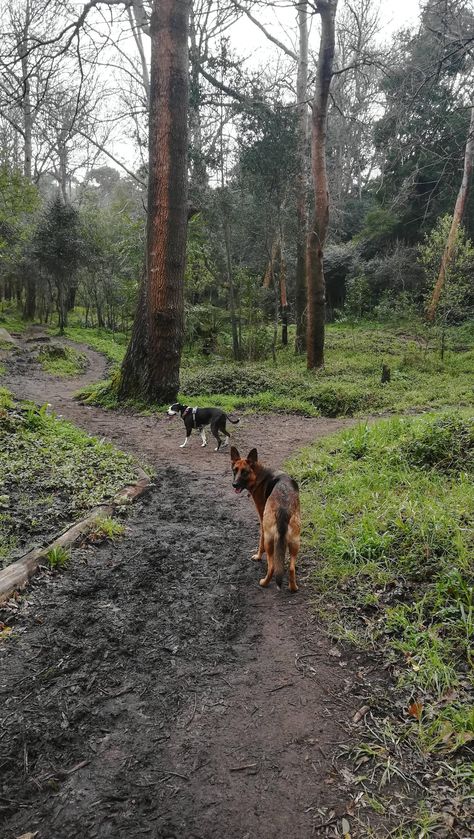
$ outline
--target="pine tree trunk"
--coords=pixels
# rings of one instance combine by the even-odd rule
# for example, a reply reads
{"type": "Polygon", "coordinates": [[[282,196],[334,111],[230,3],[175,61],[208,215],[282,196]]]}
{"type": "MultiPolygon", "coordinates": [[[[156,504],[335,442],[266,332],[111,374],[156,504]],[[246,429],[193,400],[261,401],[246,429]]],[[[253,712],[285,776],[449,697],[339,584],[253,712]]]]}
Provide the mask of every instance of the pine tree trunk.
{"type": "Polygon", "coordinates": [[[118,398],[137,398],[162,404],[176,400],[179,385],[179,370],[183,338],[183,288],[186,250],[187,214],[187,189],[188,37],[190,0],[154,0],[151,21],[151,57],[148,214],[146,268],[130,342],[122,367],[118,398]]]}
{"type": "Polygon", "coordinates": [[[307,195],[306,184],[307,174],[308,110],[306,99],[308,82],[308,27],[307,0],[298,4],[299,48],[299,54],[297,78],[297,95],[298,127],[297,142],[298,170],[296,184],[297,236],[295,294],[295,308],[296,330],[295,352],[299,354],[304,352],[306,327],[305,319],[306,305],[306,248],[307,226],[307,195]]]}
{"type": "Polygon", "coordinates": [[[427,312],[427,317],[428,321],[433,322],[435,318],[437,306],[445,283],[446,271],[451,260],[457,232],[463,218],[467,201],[473,166],[474,150],[474,107],[472,107],[468,135],[465,150],[463,175],[454,210],[452,222],[446,245],[443,254],[438,277],[427,312]]]}
{"type": "Polygon", "coordinates": [[[321,37],[312,114],[312,170],[315,200],[313,225],[308,237],[307,272],[308,314],[307,339],[307,369],[320,369],[324,364],[325,302],[325,283],[323,265],[323,253],[329,218],[329,201],[326,162],[326,145],[328,102],[335,48],[335,17],[337,6],[337,0],[316,0],[316,6],[321,18],[321,37]]]}

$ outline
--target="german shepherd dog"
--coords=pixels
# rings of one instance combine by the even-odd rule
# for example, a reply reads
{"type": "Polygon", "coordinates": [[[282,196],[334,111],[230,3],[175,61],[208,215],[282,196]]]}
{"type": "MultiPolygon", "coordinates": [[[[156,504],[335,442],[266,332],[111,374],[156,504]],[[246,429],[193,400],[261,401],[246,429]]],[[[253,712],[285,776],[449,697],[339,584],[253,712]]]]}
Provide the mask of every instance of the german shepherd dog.
{"type": "Polygon", "coordinates": [[[298,589],[295,570],[296,559],[300,546],[300,534],[301,522],[298,484],[287,474],[274,472],[266,468],[259,462],[256,447],[251,450],[246,459],[242,458],[236,448],[231,446],[231,459],[233,474],[233,488],[238,493],[247,490],[252,497],[258,512],[261,524],[258,552],[252,556],[253,560],[260,561],[265,550],[267,558],[267,573],[258,583],[263,587],[268,586],[274,573],[277,586],[280,590],[285,570],[285,560],[288,549],[290,557],[289,574],[289,590],[295,593],[298,589]]]}
{"type": "Polygon", "coordinates": [[[228,420],[233,424],[239,423],[239,419],[233,419],[224,413],[221,409],[215,408],[202,408],[186,406],[180,403],[174,403],[169,408],[166,415],[170,418],[179,414],[184,422],[186,433],[184,443],[180,444],[180,447],[185,447],[194,427],[200,432],[203,447],[207,446],[207,440],[205,430],[205,425],[210,425],[211,432],[217,441],[216,451],[223,447],[228,445],[229,439],[229,432],[226,428],[226,421],[228,420]],[[219,431],[226,436],[222,442],[219,431]]]}

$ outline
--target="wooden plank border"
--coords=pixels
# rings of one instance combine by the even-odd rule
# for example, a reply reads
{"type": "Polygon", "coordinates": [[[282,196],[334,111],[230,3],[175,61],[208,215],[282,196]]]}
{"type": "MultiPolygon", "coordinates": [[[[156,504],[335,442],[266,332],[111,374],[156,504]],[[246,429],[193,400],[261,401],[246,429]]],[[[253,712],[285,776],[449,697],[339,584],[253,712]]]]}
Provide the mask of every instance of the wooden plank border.
{"type": "Polygon", "coordinates": [[[8,566],[0,572],[0,604],[4,603],[16,592],[26,586],[29,580],[36,572],[41,561],[45,559],[50,550],[61,547],[68,547],[78,543],[92,530],[98,518],[111,515],[116,508],[131,503],[146,492],[152,486],[152,481],[142,469],[138,468],[137,473],[138,479],[135,483],[124,486],[109,503],[96,506],[87,516],[64,531],[52,542],[44,547],[33,549],[8,566]]]}

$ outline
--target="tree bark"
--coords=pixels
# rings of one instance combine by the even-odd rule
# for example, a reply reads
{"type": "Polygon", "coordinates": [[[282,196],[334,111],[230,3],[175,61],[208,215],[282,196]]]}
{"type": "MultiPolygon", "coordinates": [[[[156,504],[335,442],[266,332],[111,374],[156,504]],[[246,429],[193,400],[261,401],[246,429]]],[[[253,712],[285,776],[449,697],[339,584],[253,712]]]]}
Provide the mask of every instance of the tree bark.
{"type": "Polygon", "coordinates": [[[295,351],[298,355],[304,351],[306,327],[305,323],[306,301],[306,248],[307,226],[307,176],[308,110],[306,101],[308,81],[308,27],[307,0],[303,0],[298,6],[299,48],[297,79],[297,97],[298,127],[297,142],[298,170],[296,184],[297,231],[296,254],[295,303],[296,334],[295,351]]]}
{"type": "Polygon", "coordinates": [[[35,317],[36,309],[36,277],[29,272],[25,282],[25,300],[23,308],[23,320],[30,320],[35,317]]]}
{"type": "Polygon", "coordinates": [[[288,304],[287,297],[286,274],[286,261],[283,250],[283,242],[280,240],[280,252],[279,268],[280,274],[279,278],[280,282],[280,295],[281,309],[282,331],[282,345],[287,347],[288,341],[288,304]]]}
{"type": "Polygon", "coordinates": [[[183,293],[186,247],[187,220],[188,74],[188,39],[190,0],[154,0],[151,21],[151,54],[148,213],[145,276],[142,285],[130,343],[122,366],[119,399],[137,398],[162,404],[176,400],[179,384],[179,370],[183,339],[183,293]]]}
{"type": "Polygon", "coordinates": [[[316,6],[321,18],[321,36],[312,113],[312,138],[311,142],[314,195],[314,219],[308,238],[307,267],[308,318],[307,333],[307,369],[320,369],[324,364],[325,302],[325,283],[323,265],[323,253],[329,218],[329,200],[326,161],[326,143],[328,103],[335,49],[335,18],[338,0],[316,0],[316,6]]]}
{"type": "Polygon", "coordinates": [[[438,277],[427,312],[427,317],[428,321],[433,322],[436,315],[436,311],[445,282],[446,275],[446,271],[452,258],[457,231],[461,223],[463,218],[468,197],[469,189],[472,173],[474,153],[474,107],[472,107],[468,134],[465,149],[463,175],[454,210],[451,226],[445,248],[443,253],[438,277]]]}
{"type": "Polygon", "coordinates": [[[27,0],[25,11],[25,20],[21,39],[18,44],[18,52],[21,63],[22,93],[21,105],[23,122],[24,142],[24,175],[30,182],[32,179],[32,137],[33,117],[30,94],[30,73],[28,63],[28,42],[31,19],[31,12],[29,0],[27,0]]]}

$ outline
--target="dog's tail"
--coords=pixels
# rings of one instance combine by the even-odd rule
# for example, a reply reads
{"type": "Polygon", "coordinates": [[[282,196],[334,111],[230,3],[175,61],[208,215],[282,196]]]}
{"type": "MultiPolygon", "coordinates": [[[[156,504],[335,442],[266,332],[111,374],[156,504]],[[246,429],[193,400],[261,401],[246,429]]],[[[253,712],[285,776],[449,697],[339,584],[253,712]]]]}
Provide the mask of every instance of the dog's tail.
{"type": "Polygon", "coordinates": [[[241,421],[240,420],[239,418],[233,419],[228,415],[227,414],[227,419],[233,424],[237,424],[241,421]]]}
{"type": "Polygon", "coordinates": [[[285,561],[287,546],[287,535],[290,515],[286,509],[280,509],[277,514],[277,524],[278,536],[275,543],[274,554],[274,571],[276,584],[280,590],[282,583],[285,570],[285,561]]]}

